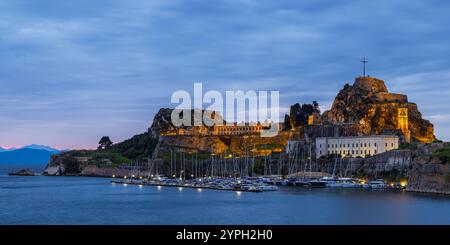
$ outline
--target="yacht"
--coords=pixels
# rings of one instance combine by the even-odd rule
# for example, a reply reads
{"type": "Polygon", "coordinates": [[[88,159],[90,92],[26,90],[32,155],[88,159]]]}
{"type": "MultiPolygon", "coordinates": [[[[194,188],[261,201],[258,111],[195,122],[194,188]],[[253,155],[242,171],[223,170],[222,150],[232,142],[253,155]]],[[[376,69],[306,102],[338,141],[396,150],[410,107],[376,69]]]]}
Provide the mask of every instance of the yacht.
{"type": "Polygon", "coordinates": [[[375,189],[385,189],[389,186],[388,185],[384,180],[376,180],[374,181],[370,181],[368,184],[370,188],[375,189]]]}

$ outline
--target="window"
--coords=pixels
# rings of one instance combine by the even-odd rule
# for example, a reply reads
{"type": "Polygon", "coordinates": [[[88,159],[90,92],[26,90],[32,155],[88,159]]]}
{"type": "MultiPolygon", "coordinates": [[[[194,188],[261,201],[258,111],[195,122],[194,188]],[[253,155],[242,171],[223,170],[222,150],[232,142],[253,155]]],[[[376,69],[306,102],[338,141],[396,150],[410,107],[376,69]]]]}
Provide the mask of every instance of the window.
{"type": "Polygon", "coordinates": [[[366,147],[366,143],[364,143],[364,147],[366,147]]]}
{"type": "Polygon", "coordinates": [[[394,147],[394,143],[391,143],[391,147],[394,147]]]}
{"type": "Polygon", "coordinates": [[[388,143],[385,143],[385,147],[388,147],[388,143]]]}
{"type": "Polygon", "coordinates": [[[377,145],[377,143],[374,143],[375,148],[377,145]]]}

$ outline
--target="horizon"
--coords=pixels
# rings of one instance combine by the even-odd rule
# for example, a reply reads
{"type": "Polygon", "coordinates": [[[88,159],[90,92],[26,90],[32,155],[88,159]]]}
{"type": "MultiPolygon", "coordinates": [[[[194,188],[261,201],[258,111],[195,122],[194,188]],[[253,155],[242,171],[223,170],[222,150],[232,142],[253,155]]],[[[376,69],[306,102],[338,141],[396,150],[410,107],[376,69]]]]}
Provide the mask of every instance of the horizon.
{"type": "Polygon", "coordinates": [[[47,145],[57,149],[95,149],[100,138],[106,134],[116,143],[146,131],[150,126],[159,108],[176,106],[170,103],[170,95],[177,90],[192,91],[193,82],[203,82],[206,89],[222,91],[229,90],[280,90],[280,118],[288,111],[291,104],[318,102],[323,111],[330,108],[335,96],[345,83],[353,84],[354,78],[362,74],[361,60],[364,55],[368,59],[367,74],[384,80],[389,92],[406,94],[409,101],[417,104],[423,118],[434,124],[436,138],[446,141],[450,141],[450,115],[445,111],[450,105],[450,60],[446,54],[450,51],[447,44],[450,34],[441,31],[450,20],[446,10],[450,3],[444,2],[434,6],[418,1],[365,1],[338,3],[311,1],[258,2],[249,0],[231,1],[219,1],[212,3],[173,1],[132,1],[65,2],[50,0],[36,2],[26,1],[0,2],[0,25],[4,38],[0,39],[0,52],[4,57],[0,62],[0,81],[3,86],[0,92],[0,147],[9,148],[36,144],[47,145]]]}

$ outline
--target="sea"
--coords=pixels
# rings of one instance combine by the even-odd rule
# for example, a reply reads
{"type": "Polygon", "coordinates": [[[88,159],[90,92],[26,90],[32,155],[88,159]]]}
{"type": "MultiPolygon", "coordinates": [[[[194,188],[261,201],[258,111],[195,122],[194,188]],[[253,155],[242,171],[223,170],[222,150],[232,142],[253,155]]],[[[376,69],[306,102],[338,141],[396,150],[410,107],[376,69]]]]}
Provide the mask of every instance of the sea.
{"type": "Polygon", "coordinates": [[[312,189],[296,187],[282,187],[279,191],[258,193],[167,187],[139,186],[134,185],[112,184],[108,178],[85,177],[33,176],[7,176],[8,172],[28,167],[42,173],[44,166],[4,165],[0,166],[0,224],[12,225],[25,224],[112,224],[263,224],[296,224],[317,225],[321,224],[358,225],[383,224],[450,224],[450,196],[411,193],[403,191],[383,191],[336,189],[312,189]]]}

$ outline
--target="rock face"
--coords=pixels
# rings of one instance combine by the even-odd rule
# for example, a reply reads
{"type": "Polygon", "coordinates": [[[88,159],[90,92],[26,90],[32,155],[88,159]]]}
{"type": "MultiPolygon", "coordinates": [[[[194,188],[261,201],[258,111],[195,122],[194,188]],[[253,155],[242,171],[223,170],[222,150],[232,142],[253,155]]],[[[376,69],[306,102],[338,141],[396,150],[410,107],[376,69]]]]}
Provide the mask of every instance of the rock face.
{"type": "Polygon", "coordinates": [[[34,176],[36,175],[32,170],[28,169],[22,169],[16,172],[9,173],[8,175],[12,175],[25,176],[34,176]]]}
{"type": "Polygon", "coordinates": [[[398,126],[398,108],[408,108],[408,113],[409,128],[412,138],[420,142],[433,142],[435,139],[433,125],[427,120],[423,119],[415,103],[408,102],[407,96],[401,94],[389,93],[384,81],[376,78],[366,77],[360,77],[355,79],[354,85],[346,84],[336,97],[330,110],[325,112],[322,117],[325,122],[337,124],[354,124],[358,125],[358,133],[362,135],[379,134],[385,130],[396,130],[398,126]]]}

